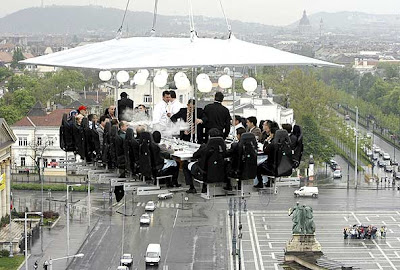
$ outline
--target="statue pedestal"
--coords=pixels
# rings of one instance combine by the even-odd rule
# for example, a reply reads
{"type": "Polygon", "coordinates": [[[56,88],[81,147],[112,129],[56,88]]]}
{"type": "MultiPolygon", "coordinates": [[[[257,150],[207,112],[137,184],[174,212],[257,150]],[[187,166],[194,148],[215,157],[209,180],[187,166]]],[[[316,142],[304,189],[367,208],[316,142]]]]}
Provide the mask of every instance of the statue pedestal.
{"type": "Polygon", "coordinates": [[[308,234],[304,235],[298,234],[293,234],[292,239],[287,242],[286,247],[286,252],[321,252],[322,249],[320,243],[316,240],[315,235],[316,234],[308,234]]]}

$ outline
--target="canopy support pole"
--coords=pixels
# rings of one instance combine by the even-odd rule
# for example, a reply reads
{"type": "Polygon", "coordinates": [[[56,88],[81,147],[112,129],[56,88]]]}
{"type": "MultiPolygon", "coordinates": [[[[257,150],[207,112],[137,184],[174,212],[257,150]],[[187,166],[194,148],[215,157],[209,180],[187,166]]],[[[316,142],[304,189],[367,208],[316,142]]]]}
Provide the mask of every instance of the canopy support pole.
{"type": "MultiPolygon", "coordinates": [[[[194,141],[197,145],[198,139],[197,135],[198,137],[197,129],[198,131],[198,126],[196,122],[198,115],[197,108],[198,104],[197,99],[197,89],[195,81],[196,76],[194,76],[197,69],[193,68],[192,69],[192,83],[194,91],[194,93],[195,103],[193,107],[194,107],[194,120],[192,116],[192,121],[194,121],[195,125],[195,139],[194,141]]],[[[192,139],[191,140],[192,142],[192,139]]]]}
{"type": "Polygon", "coordinates": [[[233,99],[232,97],[233,103],[233,108],[232,106],[233,112],[232,122],[233,130],[233,137],[234,141],[236,136],[235,119],[235,67],[233,67],[233,71],[232,80],[233,80],[232,85],[232,89],[233,99]]]}

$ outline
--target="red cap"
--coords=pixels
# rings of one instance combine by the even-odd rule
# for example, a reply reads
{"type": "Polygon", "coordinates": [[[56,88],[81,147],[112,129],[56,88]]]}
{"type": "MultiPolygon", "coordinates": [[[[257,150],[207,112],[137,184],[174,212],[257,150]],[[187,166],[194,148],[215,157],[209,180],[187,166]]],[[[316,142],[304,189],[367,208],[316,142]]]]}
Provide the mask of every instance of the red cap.
{"type": "Polygon", "coordinates": [[[82,105],[77,109],[80,110],[78,111],[87,110],[87,107],[83,105],[82,105]]]}

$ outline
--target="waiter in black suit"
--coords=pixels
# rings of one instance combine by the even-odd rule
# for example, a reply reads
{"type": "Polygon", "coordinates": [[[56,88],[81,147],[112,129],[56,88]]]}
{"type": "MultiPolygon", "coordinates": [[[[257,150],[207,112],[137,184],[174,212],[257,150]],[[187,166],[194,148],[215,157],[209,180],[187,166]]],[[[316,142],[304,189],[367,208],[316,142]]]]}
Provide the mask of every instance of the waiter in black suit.
{"type": "MultiPolygon", "coordinates": [[[[194,99],[190,99],[187,104],[187,108],[181,108],[177,113],[172,116],[171,116],[170,120],[175,123],[179,119],[180,119],[189,125],[188,129],[181,131],[180,132],[180,139],[184,140],[185,141],[190,141],[195,142],[195,127],[196,123],[195,118],[196,117],[194,109],[195,107],[195,101],[194,99]]],[[[203,125],[198,123],[197,128],[197,143],[201,144],[203,140],[203,125]]],[[[197,119],[201,119],[203,116],[203,109],[199,108],[197,108],[197,119]]]]}
{"type": "Polygon", "coordinates": [[[121,99],[119,100],[118,101],[118,117],[119,121],[125,120],[126,121],[131,121],[130,116],[131,115],[124,115],[125,111],[128,109],[133,110],[134,104],[134,102],[130,99],[128,97],[126,92],[122,92],[120,95],[121,99]]]}
{"type": "Polygon", "coordinates": [[[222,92],[217,92],[215,95],[214,104],[209,104],[205,106],[203,116],[198,122],[204,124],[206,129],[206,139],[208,136],[208,131],[213,128],[218,129],[221,135],[225,139],[229,135],[231,122],[231,117],[229,111],[226,107],[222,105],[222,103],[224,96],[222,92]]]}

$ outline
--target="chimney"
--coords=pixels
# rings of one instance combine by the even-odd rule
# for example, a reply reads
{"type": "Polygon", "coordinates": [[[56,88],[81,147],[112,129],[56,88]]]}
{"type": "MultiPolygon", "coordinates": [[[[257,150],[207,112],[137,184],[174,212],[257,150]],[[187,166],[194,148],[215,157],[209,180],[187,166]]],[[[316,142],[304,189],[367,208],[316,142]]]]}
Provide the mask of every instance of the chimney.
{"type": "Polygon", "coordinates": [[[368,65],[368,60],[364,59],[363,60],[363,67],[367,67],[368,65]]]}

